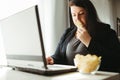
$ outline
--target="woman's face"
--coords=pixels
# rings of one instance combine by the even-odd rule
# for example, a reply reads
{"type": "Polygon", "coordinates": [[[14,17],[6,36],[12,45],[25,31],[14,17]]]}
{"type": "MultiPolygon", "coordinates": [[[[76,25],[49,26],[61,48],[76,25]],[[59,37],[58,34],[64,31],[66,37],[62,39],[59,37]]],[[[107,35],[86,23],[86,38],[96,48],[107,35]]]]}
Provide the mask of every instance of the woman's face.
{"type": "Polygon", "coordinates": [[[87,14],[85,9],[81,7],[76,6],[72,6],[70,7],[71,9],[71,13],[74,24],[75,24],[75,26],[78,21],[84,26],[86,26],[86,18],[87,14]]]}

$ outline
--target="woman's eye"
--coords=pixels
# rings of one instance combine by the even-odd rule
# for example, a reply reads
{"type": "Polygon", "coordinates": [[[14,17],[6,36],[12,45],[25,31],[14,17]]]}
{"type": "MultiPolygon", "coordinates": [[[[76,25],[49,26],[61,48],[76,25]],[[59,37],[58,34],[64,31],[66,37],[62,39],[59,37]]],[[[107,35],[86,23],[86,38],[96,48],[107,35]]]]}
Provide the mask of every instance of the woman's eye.
{"type": "Polygon", "coordinates": [[[80,12],[79,15],[83,15],[84,13],[85,12],[80,12]]]}

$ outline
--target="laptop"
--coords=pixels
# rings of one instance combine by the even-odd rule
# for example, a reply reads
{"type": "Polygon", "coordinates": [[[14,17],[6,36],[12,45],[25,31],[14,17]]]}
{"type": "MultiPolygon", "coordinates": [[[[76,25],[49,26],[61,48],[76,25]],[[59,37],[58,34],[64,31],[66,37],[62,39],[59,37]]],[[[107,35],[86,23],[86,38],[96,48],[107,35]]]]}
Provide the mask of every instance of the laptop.
{"type": "Polygon", "coordinates": [[[7,65],[5,66],[11,67],[16,70],[20,70],[22,71],[34,73],[46,75],[50,75],[59,74],[63,73],[76,71],[78,69],[75,66],[63,65],[56,64],[52,65],[47,65],[46,61],[46,57],[43,39],[42,28],[40,23],[40,19],[38,5],[36,5],[29,8],[17,13],[6,18],[0,21],[0,24],[1,28],[0,28],[3,40],[5,54],[6,54],[7,61],[7,65]]]}

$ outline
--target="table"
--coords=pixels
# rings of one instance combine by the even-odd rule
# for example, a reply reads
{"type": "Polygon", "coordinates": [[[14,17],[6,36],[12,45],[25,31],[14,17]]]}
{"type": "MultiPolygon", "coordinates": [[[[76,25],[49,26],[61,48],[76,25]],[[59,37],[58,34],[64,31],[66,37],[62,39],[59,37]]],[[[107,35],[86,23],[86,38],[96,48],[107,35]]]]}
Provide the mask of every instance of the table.
{"type": "Polygon", "coordinates": [[[101,71],[97,71],[97,73],[95,74],[82,74],[78,72],[74,72],[61,74],[52,76],[48,76],[36,74],[24,72],[16,70],[12,70],[11,68],[0,68],[0,80],[120,80],[120,75],[119,73],[107,72],[101,71]]]}

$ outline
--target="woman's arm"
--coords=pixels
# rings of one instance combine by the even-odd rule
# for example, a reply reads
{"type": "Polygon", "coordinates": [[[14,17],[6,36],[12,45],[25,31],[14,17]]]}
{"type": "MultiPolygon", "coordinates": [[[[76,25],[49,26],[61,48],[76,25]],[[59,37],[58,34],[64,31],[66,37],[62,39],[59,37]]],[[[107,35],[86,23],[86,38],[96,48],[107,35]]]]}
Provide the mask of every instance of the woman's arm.
{"type": "Polygon", "coordinates": [[[91,39],[90,43],[88,47],[88,51],[90,51],[92,53],[96,53],[100,55],[107,55],[105,54],[109,53],[109,55],[117,55],[119,53],[120,55],[120,43],[114,30],[113,30],[109,28],[109,29],[105,31],[101,31],[101,33],[100,33],[91,39]],[[114,54],[115,53],[117,54],[114,54]]]}
{"type": "Polygon", "coordinates": [[[102,33],[99,33],[96,35],[97,36],[92,38],[88,47],[88,51],[93,54],[98,54],[96,55],[102,56],[102,58],[101,69],[99,70],[103,70],[116,72],[120,72],[120,63],[117,61],[120,61],[120,43],[115,32],[116,31],[114,31],[109,28],[106,29],[108,30],[102,31],[100,32],[102,33]]]}

